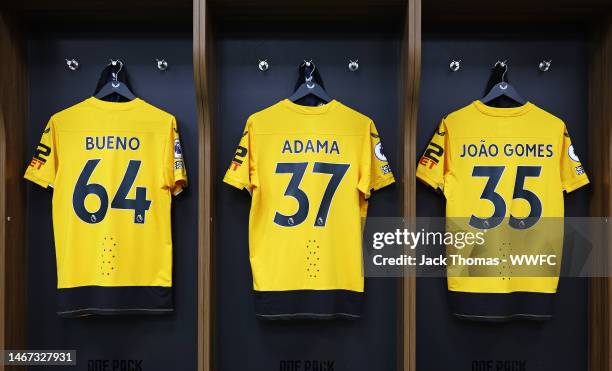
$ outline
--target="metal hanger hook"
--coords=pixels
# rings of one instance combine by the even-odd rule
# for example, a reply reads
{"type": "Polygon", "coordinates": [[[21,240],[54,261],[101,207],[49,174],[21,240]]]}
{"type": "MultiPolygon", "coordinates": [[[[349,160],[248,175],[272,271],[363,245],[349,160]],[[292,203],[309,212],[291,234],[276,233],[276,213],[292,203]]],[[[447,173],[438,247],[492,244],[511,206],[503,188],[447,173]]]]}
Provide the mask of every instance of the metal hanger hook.
{"type": "Polygon", "coordinates": [[[494,67],[500,65],[505,68],[504,72],[502,73],[501,82],[502,83],[507,83],[506,74],[507,76],[508,71],[508,67],[507,60],[501,61],[498,60],[495,64],[494,67]]]}
{"type": "Polygon", "coordinates": [[[110,61],[109,65],[116,66],[118,62],[119,64],[119,69],[115,72],[113,74],[113,79],[116,81],[118,81],[118,75],[121,70],[122,70],[123,66],[123,62],[119,59],[116,60],[110,59],[110,61]]]}
{"type": "Polygon", "coordinates": [[[310,72],[309,77],[311,79],[312,79],[314,72],[316,69],[316,65],[313,63],[311,63],[313,68],[312,69],[310,72]]]}
{"type": "Polygon", "coordinates": [[[313,67],[309,75],[306,79],[306,81],[310,81],[311,80],[315,70],[316,70],[316,65],[311,61],[313,60],[304,60],[303,64],[300,66],[304,66],[309,67],[312,65],[313,67]]]}

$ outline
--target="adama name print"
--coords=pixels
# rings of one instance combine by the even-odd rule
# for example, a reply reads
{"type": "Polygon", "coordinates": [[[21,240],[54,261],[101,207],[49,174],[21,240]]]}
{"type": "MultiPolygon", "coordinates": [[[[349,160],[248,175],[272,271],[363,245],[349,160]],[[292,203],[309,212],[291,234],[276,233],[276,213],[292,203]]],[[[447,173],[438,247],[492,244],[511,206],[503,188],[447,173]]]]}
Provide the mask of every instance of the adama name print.
{"type": "Polygon", "coordinates": [[[335,154],[340,155],[340,152],[338,144],[335,140],[331,141],[325,140],[311,140],[309,139],[304,141],[300,140],[285,140],[282,150],[282,154],[288,153],[292,154],[311,153],[316,153],[335,154]]]}

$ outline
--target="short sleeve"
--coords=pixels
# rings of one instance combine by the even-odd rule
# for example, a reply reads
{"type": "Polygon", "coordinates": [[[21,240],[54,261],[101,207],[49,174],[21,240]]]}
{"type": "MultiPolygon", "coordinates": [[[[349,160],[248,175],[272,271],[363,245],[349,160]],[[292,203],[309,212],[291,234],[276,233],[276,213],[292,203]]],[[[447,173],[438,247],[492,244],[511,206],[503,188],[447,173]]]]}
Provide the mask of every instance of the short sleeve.
{"type": "Polygon", "coordinates": [[[395,180],[388,161],[383,151],[382,143],[374,123],[370,121],[368,133],[364,137],[362,156],[359,172],[359,181],[358,188],[364,195],[366,199],[369,198],[372,190],[377,190],[393,183],[395,180]]]}
{"type": "Polygon", "coordinates": [[[569,193],[589,183],[589,180],[572,144],[567,130],[564,126],[564,132],[562,142],[561,162],[560,167],[560,173],[563,190],[569,193]]]}
{"type": "Polygon", "coordinates": [[[44,188],[53,187],[56,177],[57,169],[59,165],[58,162],[56,140],[56,131],[52,117],[43,131],[40,141],[35,149],[34,154],[25,173],[24,178],[37,184],[44,188]]]}
{"type": "Polygon", "coordinates": [[[223,181],[228,184],[241,190],[245,189],[250,192],[255,185],[251,156],[252,136],[250,118],[245,127],[235,153],[230,165],[224,177],[223,181]]]}
{"type": "Polygon", "coordinates": [[[418,163],[416,174],[417,178],[433,188],[443,190],[444,186],[444,175],[448,165],[445,152],[448,144],[448,139],[447,128],[444,120],[443,120],[434,134],[427,148],[418,163]]]}
{"type": "Polygon", "coordinates": [[[183,156],[183,152],[182,148],[176,119],[173,117],[171,121],[171,129],[166,141],[166,146],[164,165],[166,186],[174,196],[178,195],[186,187],[188,182],[186,168],[183,156]]]}

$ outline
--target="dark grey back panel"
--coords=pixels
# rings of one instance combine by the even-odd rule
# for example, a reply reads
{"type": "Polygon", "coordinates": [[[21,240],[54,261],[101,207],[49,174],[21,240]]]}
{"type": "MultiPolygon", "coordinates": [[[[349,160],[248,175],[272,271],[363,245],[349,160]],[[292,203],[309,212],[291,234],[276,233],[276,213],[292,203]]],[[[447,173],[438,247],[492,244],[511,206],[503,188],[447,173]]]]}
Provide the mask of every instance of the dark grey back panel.
{"type": "MultiPolygon", "coordinates": [[[[217,63],[219,71],[219,101],[215,141],[216,145],[216,261],[216,365],[218,370],[293,370],[289,367],[282,368],[281,361],[300,361],[304,371],[308,361],[334,361],[334,370],[396,370],[397,281],[390,279],[366,279],[366,300],[363,318],[355,320],[265,322],[255,318],[252,297],[252,278],[249,264],[248,241],[249,195],[222,183],[222,178],[233,157],[247,118],[252,113],[265,108],[290,95],[296,82],[298,65],[305,59],[313,59],[320,70],[328,93],[343,103],[371,117],[376,123],[393,170],[399,170],[399,63],[400,51],[399,34],[325,34],[266,33],[251,30],[238,34],[222,33],[218,46],[217,63]],[[258,59],[268,59],[271,68],[265,73],[258,71],[258,59]],[[359,59],[360,71],[353,73],[348,70],[349,59],[359,59]]],[[[399,186],[393,186],[373,194],[369,215],[392,216],[399,214],[398,195],[399,186]]]]}
{"type": "Polygon", "coordinates": [[[141,360],[145,370],[196,370],[197,290],[197,187],[198,179],[196,111],[192,61],[192,42],[190,34],[147,34],[124,32],[115,34],[101,33],[71,35],[65,34],[32,35],[28,50],[30,95],[29,107],[28,146],[32,154],[49,117],[53,114],[92,95],[100,73],[110,58],[121,58],[126,64],[135,93],[150,103],[177,116],[191,186],[173,200],[174,286],[175,313],[167,316],[138,316],[107,318],[61,319],[55,313],[56,268],[51,221],[51,193],[27,182],[28,260],[28,333],[27,344],[29,349],[77,349],[77,370],[89,370],[88,361],[101,359],[114,360],[128,359],[141,360]],[[73,72],[67,69],[64,58],[76,58],[80,63],[80,70],[73,72]],[[166,58],[171,67],[163,73],[156,68],[155,58],[166,58]]]}
{"type": "MultiPolygon", "coordinates": [[[[567,126],[574,145],[588,173],[589,169],[587,134],[587,58],[586,43],[582,34],[564,35],[541,34],[495,35],[481,36],[449,34],[427,34],[423,44],[423,65],[416,154],[422,154],[442,117],[483,96],[491,68],[497,59],[508,60],[510,81],[523,97],[564,120],[567,126]],[[537,68],[542,59],[553,59],[552,68],[543,74],[537,68]],[[458,73],[451,72],[448,66],[452,59],[462,59],[462,68],[458,73]]],[[[417,370],[422,371],[456,370],[461,371],[479,371],[487,368],[474,368],[473,361],[526,361],[527,370],[550,371],[586,370],[587,338],[587,283],[585,279],[562,279],[556,301],[554,318],[546,322],[513,322],[505,324],[476,323],[454,319],[449,313],[446,298],[446,284],[444,279],[417,279],[417,370]]],[[[444,197],[420,183],[417,187],[417,216],[444,216],[444,197]]],[[[566,216],[588,216],[588,187],[566,196],[566,216]]]]}

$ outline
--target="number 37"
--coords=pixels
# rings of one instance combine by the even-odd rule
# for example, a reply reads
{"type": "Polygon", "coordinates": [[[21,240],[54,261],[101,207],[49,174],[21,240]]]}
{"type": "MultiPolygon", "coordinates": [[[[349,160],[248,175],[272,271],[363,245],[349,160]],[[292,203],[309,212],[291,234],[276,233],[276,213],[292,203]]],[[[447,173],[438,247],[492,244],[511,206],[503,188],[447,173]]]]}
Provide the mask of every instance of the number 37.
{"type": "MultiPolygon", "coordinates": [[[[285,227],[291,227],[296,226],[304,222],[308,216],[309,208],[309,200],[307,194],[299,187],[308,166],[308,162],[296,162],[292,163],[277,163],[276,170],[276,174],[293,174],[286,189],[284,195],[295,199],[298,203],[298,210],[292,215],[285,215],[279,212],[275,213],[274,222],[279,225],[285,227]]],[[[350,165],[348,164],[342,164],[319,162],[315,162],[313,168],[312,172],[319,174],[327,174],[332,175],[323,196],[315,221],[315,226],[321,227],[325,226],[327,219],[332,199],[341,181],[345,175],[350,165]]]]}

